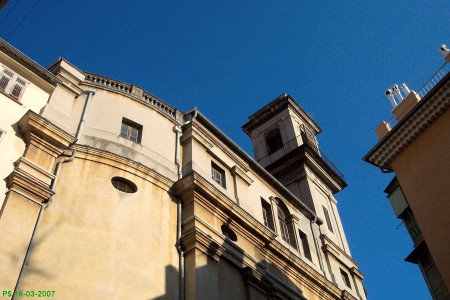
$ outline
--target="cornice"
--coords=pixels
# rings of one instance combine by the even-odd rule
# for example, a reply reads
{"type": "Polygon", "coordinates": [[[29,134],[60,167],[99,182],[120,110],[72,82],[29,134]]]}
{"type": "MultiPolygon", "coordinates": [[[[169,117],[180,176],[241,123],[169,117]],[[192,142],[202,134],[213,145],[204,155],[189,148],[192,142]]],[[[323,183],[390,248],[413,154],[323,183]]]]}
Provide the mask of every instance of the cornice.
{"type": "Polygon", "coordinates": [[[245,174],[246,173],[237,166],[233,166],[230,171],[233,176],[237,176],[240,178],[249,186],[254,182],[249,176],[245,174]]]}
{"type": "Polygon", "coordinates": [[[350,267],[350,272],[353,276],[353,274],[359,277],[361,281],[362,280],[364,279],[364,274],[359,271],[356,267],[352,267],[351,269],[350,267]]]}
{"type": "Polygon", "coordinates": [[[197,249],[204,253],[213,259],[218,262],[224,251],[224,247],[212,239],[206,234],[197,228],[193,228],[188,232],[183,234],[181,241],[185,253],[189,253],[189,252],[197,249]]]}
{"type": "Polygon", "coordinates": [[[248,117],[249,121],[242,126],[243,131],[250,136],[250,132],[254,130],[254,128],[265,122],[273,116],[278,113],[287,108],[291,109],[294,113],[308,125],[314,132],[316,134],[320,133],[322,130],[314,121],[299,105],[291,96],[286,94],[283,94],[278,97],[250,116],[248,117]]]}
{"type": "Polygon", "coordinates": [[[220,149],[227,154],[227,156],[231,158],[244,172],[248,172],[249,170],[248,166],[237,156],[231,151],[223,145],[223,143],[216,138],[201,126],[195,121],[191,123],[193,133],[193,137],[202,142],[207,144],[207,148],[206,146],[207,151],[211,152],[212,146],[214,146],[220,149]]]}
{"type": "Polygon", "coordinates": [[[196,130],[192,127],[188,128],[190,129],[186,129],[180,139],[181,144],[183,144],[192,139],[196,141],[202,146],[203,146],[206,151],[208,151],[214,146],[206,139],[196,130]]]}
{"type": "Polygon", "coordinates": [[[340,289],[310,266],[276,240],[274,240],[265,248],[267,257],[270,257],[270,261],[275,262],[277,267],[291,274],[291,276],[295,277],[310,289],[314,291],[320,295],[325,297],[324,291],[327,291],[327,294],[340,295],[341,291],[340,289]],[[310,280],[305,280],[304,277],[298,277],[298,272],[299,272],[310,280]],[[314,285],[310,283],[314,281],[314,285]]]}
{"type": "MultiPolygon", "coordinates": [[[[202,219],[194,215],[194,216],[183,222],[183,226],[186,230],[182,236],[182,245],[185,253],[197,250],[208,256],[216,262],[223,258],[241,270],[246,279],[246,284],[250,284],[266,293],[273,295],[295,296],[304,299],[303,296],[288,286],[279,278],[269,272],[266,265],[268,263],[273,263],[275,267],[288,273],[290,277],[300,282],[304,285],[313,290],[324,299],[335,299],[342,292],[316,272],[316,277],[307,276],[309,280],[298,276],[299,269],[295,266],[297,262],[290,257],[279,258],[275,253],[264,257],[270,257],[270,262],[260,262],[251,256],[236,244],[228,240],[219,233],[202,219]],[[324,280],[333,291],[321,289],[317,287],[317,280],[324,280]],[[201,225],[212,232],[206,232],[198,225],[201,225]]],[[[263,250],[267,255],[268,248],[263,250]]],[[[278,247],[283,247],[279,242],[278,247]]]]}
{"type": "Polygon", "coordinates": [[[233,218],[234,221],[247,230],[257,235],[265,243],[269,242],[274,239],[276,235],[259,222],[252,216],[248,213],[196,172],[192,172],[179,181],[175,183],[175,193],[181,198],[183,202],[192,201],[192,196],[195,192],[204,197],[196,197],[195,201],[208,202],[203,205],[212,205],[222,210],[224,214],[233,218]]]}
{"type": "Polygon", "coordinates": [[[140,163],[125,157],[103,150],[102,150],[85,145],[81,145],[75,144],[71,148],[77,151],[75,157],[109,165],[118,168],[122,168],[123,170],[130,171],[129,169],[133,170],[132,173],[146,180],[150,178],[155,179],[149,181],[167,191],[169,191],[172,187],[174,182],[168,178],[164,176],[152,169],[140,163]]]}
{"type": "Polygon", "coordinates": [[[178,125],[182,125],[184,114],[177,109],[172,107],[163,101],[147,92],[138,86],[125,83],[111,78],[87,72],[83,72],[86,76],[82,84],[115,93],[129,98],[139,102],[149,107],[173,121],[178,125]]]}
{"type": "MultiPolygon", "coordinates": [[[[260,223],[198,174],[193,172],[174,184],[176,193],[182,200],[184,206],[193,201],[212,210],[211,205],[224,213],[228,218],[239,235],[249,237],[244,231],[251,232],[254,237],[252,242],[265,254],[276,267],[289,273],[292,278],[296,278],[320,295],[323,294],[329,297],[330,293],[336,297],[341,294],[341,290],[336,287],[324,277],[303,261],[296,255],[290,251],[275,239],[276,235],[260,223]],[[299,273],[304,275],[309,281],[298,275],[299,273]],[[259,239],[259,242],[255,240],[255,238],[259,239]],[[319,284],[320,288],[315,285],[319,284]]],[[[209,239],[213,238],[204,233],[193,233],[198,230],[197,225],[187,225],[197,220],[197,218],[186,219],[185,227],[188,231],[183,239],[183,246],[187,246],[186,251],[191,250],[196,247],[203,251],[210,250],[209,255],[216,259],[223,253],[223,246],[216,241],[213,243],[204,240],[205,236],[209,239]],[[195,237],[199,237],[200,241],[195,241],[195,237]]],[[[248,255],[244,252],[244,257],[248,255]]]]}
{"type": "Polygon", "coordinates": [[[18,170],[14,170],[7,178],[7,187],[9,188],[9,192],[13,191],[21,195],[31,201],[35,203],[40,205],[46,202],[54,193],[49,187],[22,173],[18,170]]]}
{"type": "Polygon", "coordinates": [[[428,127],[442,114],[450,107],[450,72],[429,91],[423,99],[397,124],[393,127],[391,131],[386,134],[363,158],[363,160],[381,168],[392,169],[391,162],[407,147],[428,127]]]}
{"type": "Polygon", "coordinates": [[[267,166],[266,169],[277,177],[279,177],[281,181],[290,182],[304,176],[304,173],[300,171],[293,176],[286,177],[286,173],[291,174],[289,169],[294,162],[298,165],[298,163],[302,163],[307,166],[309,170],[315,174],[332,192],[334,194],[345,188],[347,184],[328,164],[320,155],[307,144],[303,144],[298,147],[279,159],[267,166]],[[289,172],[285,172],[288,168],[289,172]],[[284,178],[280,176],[285,176],[284,178]]]}
{"type": "Polygon", "coordinates": [[[344,290],[343,290],[341,295],[341,299],[344,300],[358,300],[353,296],[348,292],[349,291],[344,290]]]}
{"type": "MultiPolygon", "coordinates": [[[[343,250],[324,234],[320,234],[320,240],[321,238],[323,244],[322,249],[324,252],[328,252],[331,254],[338,260],[345,265],[350,269],[353,267],[355,268],[358,267],[358,263],[350,256],[346,253],[343,250]],[[341,255],[345,257],[345,259],[349,261],[352,265],[350,266],[343,260],[341,259],[341,255]]],[[[360,273],[363,277],[362,273],[360,273]]]]}
{"type": "Polygon", "coordinates": [[[26,143],[29,144],[33,141],[46,145],[47,149],[58,154],[62,153],[67,147],[75,142],[75,137],[74,137],[68,133],[41,116],[30,110],[19,120],[19,127],[21,131],[25,138],[26,143]]]}
{"type": "MultiPolygon", "coordinates": [[[[216,136],[222,141],[223,141],[229,146],[231,150],[236,152],[239,157],[243,158],[248,165],[250,169],[269,183],[281,194],[289,201],[294,203],[311,219],[317,219],[320,224],[322,224],[322,220],[310,209],[278,180],[248,154],[204,116],[200,111],[196,110],[197,116],[195,119],[195,123],[199,120],[216,136]]],[[[246,171],[247,167],[243,170],[246,171]]]]}
{"type": "Polygon", "coordinates": [[[15,170],[21,174],[37,182],[43,186],[49,186],[54,179],[55,175],[47,171],[24,157],[20,157],[15,163],[15,170]]]}
{"type": "Polygon", "coordinates": [[[57,78],[50,72],[21,52],[7,42],[0,38],[0,50],[4,52],[15,60],[20,64],[24,66],[29,70],[48,83],[55,87],[61,81],[57,78]]]}

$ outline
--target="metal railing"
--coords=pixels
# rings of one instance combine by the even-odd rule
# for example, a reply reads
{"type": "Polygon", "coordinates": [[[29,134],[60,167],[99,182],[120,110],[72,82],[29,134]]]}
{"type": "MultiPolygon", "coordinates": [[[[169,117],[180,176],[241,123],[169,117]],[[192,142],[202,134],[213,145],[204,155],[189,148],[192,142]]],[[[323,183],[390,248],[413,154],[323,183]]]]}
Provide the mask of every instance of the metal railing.
{"type": "Polygon", "coordinates": [[[449,73],[450,69],[447,62],[424,84],[418,92],[419,96],[422,98],[442,79],[445,75],[449,73]]]}
{"type": "MultiPolygon", "coordinates": [[[[418,91],[417,93],[420,97],[422,99],[439,81],[450,72],[450,67],[448,63],[446,61],[439,69],[418,91]]],[[[387,122],[389,125],[391,129],[398,123],[395,117],[393,115],[387,122]]]]}
{"type": "Polygon", "coordinates": [[[345,181],[344,176],[325,154],[316,146],[314,142],[302,137],[302,135],[298,135],[298,136],[291,140],[287,142],[279,149],[257,160],[263,167],[265,167],[276,161],[287,154],[291,152],[303,144],[307,145],[310,148],[324,161],[326,165],[332,169],[341,179],[345,181]]]}

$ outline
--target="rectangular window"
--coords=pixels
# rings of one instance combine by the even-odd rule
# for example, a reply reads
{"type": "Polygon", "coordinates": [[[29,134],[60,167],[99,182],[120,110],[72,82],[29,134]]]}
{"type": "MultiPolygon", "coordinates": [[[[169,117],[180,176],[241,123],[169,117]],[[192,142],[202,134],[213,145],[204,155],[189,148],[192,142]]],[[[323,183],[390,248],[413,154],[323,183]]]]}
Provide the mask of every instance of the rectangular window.
{"type": "Polygon", "coordinates": [[[141,142],[142,134],[142,130],[143,126],[125,118],[123,118],[121,127],[120,136],[130,140],[134,142],[139,143],[141,142]]]}
{"type": "Polygon", "coordinates": [[[333,233],[333,230],[330,217],[327,209],[323,206],[322,205],[324,213],[326,220],[329,231],[333,233]]]}
{"type": "Polygon", "coordinates": [[[270,204],[263,199],[261,197],[262,211],[263,211],[264,225],[270,229],[274,232],[275,232],[275,228],[273,218],[272,208],[270,204]]]}
{"type": "Polygon", "coordinates": [[[341,276],[343,281],[347,287],[351,288],[351,285],[349,277],[347,273],[341,269],[340,270],[341,276]]]}
{"type": "Polygon", "coordinates": [[[211,173],[212,179],[216,182],[221,186],[225,188],[226,187],[225,180],[225,174],[224,170],[219,167],[218,165],[213,162],[211,162],[211,173]]]}
{"type": "Polygon", "coordinates": [[[3,68],[0,74],[0,91],[16,99],[16,100],[20,100],[24,92],[27,82],[23,79],[18,76],[18,75],[6,68],[3,68]]]}
{"type": "Polygon", "coordinates": [[[305,233],[300,230],[299,229],[299,233],[302,246],[305,257],[311,261],[312,261],[312,259],[309,245],[308,241],[307,236],[305,233]]]}
{"type": "Polygon", "coordinates": [[[450,295],[446,287],[429,251],[427,250],[419,257],[418,261],[417,261],[424,277],[428,287],[435,299],[450,299],[450,295]]]}

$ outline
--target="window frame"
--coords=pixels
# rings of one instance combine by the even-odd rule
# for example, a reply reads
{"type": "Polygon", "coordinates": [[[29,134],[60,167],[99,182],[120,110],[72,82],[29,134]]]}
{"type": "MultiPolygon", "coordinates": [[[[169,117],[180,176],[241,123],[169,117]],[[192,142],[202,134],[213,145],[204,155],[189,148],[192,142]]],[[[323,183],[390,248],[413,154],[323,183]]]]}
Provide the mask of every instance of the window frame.
{"type": "Polygon", "coordinates": [[[142,137],[143,126],[137,123],[126,118],[122,118],[122,121],[119,136],[126,139],[139,144],[141,143],[142,137]],[[132,133],[136,131],[135,138],[136,139],[133,138],[132,133]],[[126,134],[123,129],[124,129],[124,125],[126,129],[126,134]]]}
{"type": "Polygon", "coordinates": [[[323,210],[327,224],[328,230],[332,233],[334,233],[332,225],[330,216],[328,210],[325,206],[322,205],[323,209],[323,210]]]}
{"type": "Polygon", "coordinates": [[[347,272],[345,272],[342,268],[338,268],[340,269],[341,277],[341,278],[346,286],[351,289],[352,289],[351,285],[350,278],[347,272]]]}
{"type": "Polygon", "coordinates": [[[278,207],[278,219],[280,227],[280,234],[283,240],[287,242],[288,244],[292,244],[291,243],[289,235],[289,232],[286,220],[285,212],[283,212],[283,210],[279,205],[278,207]]]}
{"type": "Polygon", "coordinates": [[[218,184],[222,187],[226,189],[226,184],[225,171],[213,161],[211,161],[211,178],[214,182],[218,184]],[[216,176],[219,175],[219,177],[216,176]]]}
{"type": "Polygon", "coordinates": [[[133,194],[131,193],[136,193],[138,189],[135,183],[131,181],[128,179],[118,176],[115,176],[111,178],[111,183],[115,189],[116,189],[121,192],[126,193],[133,194]]]}
{"type": "Polygon", "coordinates": [[[273,213],[272,206],[269,202],[265,201],[261,196],[261,202],[263,217],[264,225],[268,228],[274,232],[275,232],[275,225],[273,217],[273,213]]]}
{"type": "Polygon", "coordinates": [[[20,103],[23,96],[28,85],[27,81],[16,73],[2,65],[0,73],[0,92],[5,95],[17,102],[20,103]],[[6,77],[8,80],[5,85],[1,83],[6,77]],[[20,87],[18,95],[14,92],[20,87]],[[4,87],[1,86],[4,85],[4,87]]]}
{"type": "Polygon", "coordinates": [[[230,228],[228,224],[223,224],[221,227],[222,234],[226,237],[225,238],[233,242],[237,242],[238,238],[235,232],[230,228]]]}
{"type": "Polygon", "coordinates": [[[274,153],[283,148],[283,140],[280,129],[277,127],[275,127],[266,132],[265,139],[265,141],[268,155],[269,154],[270,155],[274,153]]]}
{"type": "Polygon", "coordinates": [[[288,208],[284,202],[279,198],[275,197],[278,203],[277,207],[278,223],[280,227],[279,229],[281,238],[290,245],[298,251],[298,247],[295,235],[295,227],[293,223],[291,218],[291,214],[288,208]]]}
{"type": "Polygon", "coordinates": [[[303,231],[299,229],[299,233],[300,243],[302,244],[303,254],[308,260],[312,262],[312,258],[311,251],[308,240],[308,236],[303,231]]]}

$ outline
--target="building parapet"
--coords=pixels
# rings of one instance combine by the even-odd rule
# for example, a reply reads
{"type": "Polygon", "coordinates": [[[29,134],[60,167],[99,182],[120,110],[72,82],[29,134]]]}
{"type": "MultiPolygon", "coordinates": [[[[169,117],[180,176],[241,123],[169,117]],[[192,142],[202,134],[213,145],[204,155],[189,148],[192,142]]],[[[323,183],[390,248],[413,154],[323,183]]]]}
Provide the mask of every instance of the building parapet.
{"type": "Polygon", "coordinates": [[[98,75],[91,73],[85,72],[86,75],[85,82],[99,87],[104,88],[115,91],[140,100],[153,107],[167,116],[174,120],[179,120],[180,116],[182,113],[177,110],[156,97],[145,91],[141,88],[135,85],[131,85],[123,82],[106,77],[98,75]]]}

